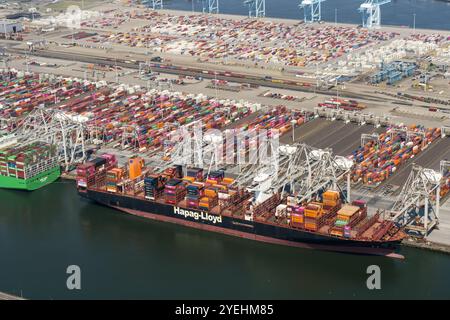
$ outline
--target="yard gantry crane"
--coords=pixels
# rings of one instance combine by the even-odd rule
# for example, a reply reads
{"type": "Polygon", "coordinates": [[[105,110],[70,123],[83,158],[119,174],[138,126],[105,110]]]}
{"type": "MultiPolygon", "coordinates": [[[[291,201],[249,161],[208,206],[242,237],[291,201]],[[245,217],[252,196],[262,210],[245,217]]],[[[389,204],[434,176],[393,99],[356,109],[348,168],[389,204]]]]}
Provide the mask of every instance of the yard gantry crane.
{"type": "Polygon", "coordinates": [[[266,1],[264,0],[244,0],[244,4],[248,6],[249,8],[249,18],[253,17],[258,18],[265,17],[266,13],[266,1]]]}
{"type": "Polygon", "coordinates": [[[410,231],[426,237],[433,227],[437,225],[439,221],[440,197],[440,186],[442,178],[441,174],[431,169],[421,167],[417,165],[413,164],[411,172],[398,197],[391,210],[391,214],[390,219],[400,227],[404,227],[410,231]]]}
{"type": "Polygon", "coordinates": [[[299,5],[300,9],[303,10],[304,14],[304,22],[306,23],[310,23],[317,22],[321,21],[321,3],[327,0],[302,0],[300,4],[299,5]]]}
{"type": "Polygon", "coordinates": [[[379,28],[381,25],[381,6],[391,2],[391,0],[365,0],[365,2],[361,4],[358,10],[362,15],[362,26],[366,28],[379,28]]]}
{"type": "Polygon", "coordinates": [[[218,14],[219,12],[219,0],[202,0],[203,12],[204,13],[214,14],[218,14]]]}

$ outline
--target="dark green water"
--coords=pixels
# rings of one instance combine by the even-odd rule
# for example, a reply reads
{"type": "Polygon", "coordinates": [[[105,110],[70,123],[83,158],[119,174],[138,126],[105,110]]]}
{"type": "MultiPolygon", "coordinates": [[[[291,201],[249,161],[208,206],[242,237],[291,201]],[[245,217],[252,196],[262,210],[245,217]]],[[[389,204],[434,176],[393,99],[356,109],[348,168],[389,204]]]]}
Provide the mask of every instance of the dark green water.
{"type": "Polygon", "coordinates": [[[239,299],[243,298],[270,299],[327,298],[450,298],[450,256],[408,248],[401,250],[407,259],[403,261],[379,257],[358,256],[299,249],[260,243],[130,216],[78,199],[73,183],[56,183],[46,188],[30,193],[0,190],[0,290],[20,295],[32,299],[93,299],[97,298],[152,299],[162,298],[173,299],[239,299]],[[380,265],[382,290],[371,291],[366,288],[366,267],[373,264],[380,265]],[[69,291],[66,287],[66,268],[70,265],[79,265],[81,269],[81,291],[69,291]]]}

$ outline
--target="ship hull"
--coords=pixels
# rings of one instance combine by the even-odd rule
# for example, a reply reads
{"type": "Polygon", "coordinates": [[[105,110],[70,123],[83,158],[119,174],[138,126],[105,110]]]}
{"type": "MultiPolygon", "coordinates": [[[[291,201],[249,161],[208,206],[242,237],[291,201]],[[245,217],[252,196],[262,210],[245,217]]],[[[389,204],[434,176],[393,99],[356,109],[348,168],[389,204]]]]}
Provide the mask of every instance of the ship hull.
{"type": "Polygon", "coordinates": [[[380,255],[396,258],[404,258],[395,252],[398,248],[400,241],[382,242],[375,242],[344,239],[299,229],[295,229],[272,224],[268,224],[255,221],[248,221],[228,216],[217,216],[204,212],[181,208],[169,204],[165,204],[132,197],[93,190],[80,191],[81,196],[97,203],[114,208],[123,212],[148,219],[173,223],[193,228],[210,231],[263,242],[303,248],[359,254],[380,255]]]}
{"type": "Polygon", "coordinates": [[[14,177],[0,176],[0,188],[9,189],[23,190],[32,191],[39,189],[57,180],[60,176],[60,170],[59,166],[49,170],[41,173],[31,178],[27,179],[21,179],[14,177]]]}

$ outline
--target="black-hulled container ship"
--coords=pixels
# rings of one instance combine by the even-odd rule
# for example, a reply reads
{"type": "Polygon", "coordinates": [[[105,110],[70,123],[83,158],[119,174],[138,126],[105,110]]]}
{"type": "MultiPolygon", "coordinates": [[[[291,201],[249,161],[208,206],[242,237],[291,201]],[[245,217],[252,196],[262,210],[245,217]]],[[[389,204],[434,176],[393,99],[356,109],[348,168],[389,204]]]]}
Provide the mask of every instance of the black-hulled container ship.
{"type": "Polygon", "coordinates": [[[186,226],[264,242],[299,247],[360,254],[381,255],[402,258],[396,252],[401,241],[405,235],[392,221],[384,220],[380,211],[368,217],[366,203],[359,201],[344,204],[339,191],[327,190],[317,197],[321,200],[297,204],[295,195],[284,196],[274,193],[258,204],[252,192],[234,186],[234,179],[225,177],[224,171],[212,172],[205,177],[202,168],[187,168],[184,175],[182,166],[175,166],[160,173],[153,172],[153,168],[145,167],[143,160],[139,157],[131,158],[125,167],[119,168],[114,155],[105,154],[91,162],[78,166],[77,177],[78,192],[82,197],[139,217],[174,223],[186,226]]]}

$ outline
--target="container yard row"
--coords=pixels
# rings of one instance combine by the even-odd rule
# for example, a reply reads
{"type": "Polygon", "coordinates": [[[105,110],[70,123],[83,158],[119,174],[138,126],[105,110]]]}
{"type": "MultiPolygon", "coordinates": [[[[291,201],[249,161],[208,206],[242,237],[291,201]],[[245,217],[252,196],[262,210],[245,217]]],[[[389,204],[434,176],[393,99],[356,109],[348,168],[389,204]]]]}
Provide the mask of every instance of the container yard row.
{"type": "Polygon", "coordinates": [[[371,140],[353,152],[351,158],[355,163],[352,174],[352,178],[355,183],[361,181],[367,185],[379,185],[391,176],[403,165],[428,148],[429,145],[441,138],[441,130],[438,128],[426,128],[419,126],[412,126],[405,128],[391,127],[385,132],[371,140]]]}
{"type": "MultiPolygon", "coordinates": [[[[343,55],[365,46],[377,44],[391,39],[399,34],[380,31],[369,31],[354,27],[326,25],[319,27],[302,24],[293,24],[247,19],[240,20],[206,15],[189,15],[183,16],[151,11],[133,16],[138,19],[146,19],[149,23],[143,27],[137,27],[129,32],[115,32],[103,33],[88,39],[87,41],[119,44],[133,47],[150,48],[156,52],[160,52],[212,59],[232,59],[246,62],[272,64],[282,66],[303,66],[316,62],[324,62],[343,55]]],[[[84,24],[86,28],[95,26],[94,22],[84,24]]]]}
{"type": "Polygon", "coordinates": [[[0,72],[0,117],[4,119],[14,118],[18,118],[29,113],[38,106],[48,106],[60,103],[64,101],[96,90],[96,89],[103,84],[99,83],[85,82],[77,79],[50,77],[45,76],[34,73],[27,73],[12,71],[0,72]]]}

